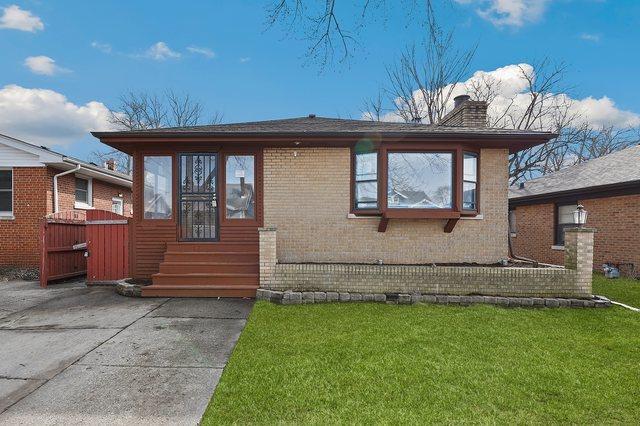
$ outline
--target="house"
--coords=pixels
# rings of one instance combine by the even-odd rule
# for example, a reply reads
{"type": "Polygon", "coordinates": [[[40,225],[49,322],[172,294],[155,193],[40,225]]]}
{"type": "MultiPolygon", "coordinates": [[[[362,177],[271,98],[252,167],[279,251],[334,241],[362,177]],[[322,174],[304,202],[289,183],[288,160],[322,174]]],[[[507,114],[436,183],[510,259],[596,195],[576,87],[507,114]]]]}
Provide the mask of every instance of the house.
{"type": "Polygon", "coordinates": [[[131,178],[127,175],[54,152],[44,147],[38,146],[4,135],[0,135],[0,235],[0,268],[15,268],[37,271],[40,261],[39,237],[40,225],[44,216],[56,212],[77,209],[100,209],[112,211],[129,217],[132,213],[131,178]]]}
{"type": "Polygon", "coordinates": [[[595,229],[594,266],[599,267],[606,263],[620,265],[623,273],[632,274],[634,269],[636,274],[640,271],[640,247],[638,240],[640,225],[640,146],[636,145],[523,183],[518,187],[512,187],[509,192],[512,240],[515,254],[547,263],[562,264],[564,253],[565,229],[572,224],[572,212],[576,210],[578,204],[582,204],[588,213],[587,224],[595,229]]]}
{"type": "Polygon", "coordinates": [[[309,289],[368,286],[367,292],[410,290],[478,294],[590,294],[590,275],[576,287],[576,271],[532,271],[530,280],[524,268],[517,273],[471,266],[494,265],[508,257],[508,155],[548,141],[554,133],[486,128],[486,104],[461,97],[442,125],[378,122],[309,116],[289,119],[137,131],[93,132],[104,143],[134,156],[133,192],[134,214],[130,237],[130,270],[134,278],[148,285],[142,288],[143,296],[255,296],[258,286],[282,289],[305,286],[309,289]],[[557,287],[549,289],[549,280],[558,279],[557,287]],[[452,267],[433,268],[431,264],[446,264],[452,267]]]}

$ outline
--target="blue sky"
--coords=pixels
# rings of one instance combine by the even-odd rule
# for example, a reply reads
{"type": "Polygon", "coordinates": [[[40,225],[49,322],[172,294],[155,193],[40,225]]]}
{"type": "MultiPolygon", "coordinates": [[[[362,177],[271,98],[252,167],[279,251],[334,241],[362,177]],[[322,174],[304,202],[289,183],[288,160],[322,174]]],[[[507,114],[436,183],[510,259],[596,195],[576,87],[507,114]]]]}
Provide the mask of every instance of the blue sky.
{"type": "MultiPolygon", "coordinates": [[[[158,92],[168,88],[192,95],[205,105],[207,117],[220,110],[226,122],[280,118],[312,114],[360,118],[363,100],[376,94],[379,86],[385,82],[385,66],[393,63],[406,45],[423,37],[423,30],[401,7],[391,8],[388,19],[379,18],[356,33],[359,43],[348,63],[334,65],[323,70],[304,58],[308,43],[297,34],[288,38],[281,27],[266,29],[266,7],[272,1],[108,1],[26,1],[0,2],[0,131],[83,158],[98,144],[87,132],[99,124],[105,107],[116,107],[119,96],[128,90],[158,92]],[[156,45],[155,56],[148,50],[156,45]]],[[[461,49],[477,43],[478,49],[470,71],[497,68],[547,57],[570,64],[567,82],[572,86],[571,95],[575,99],[608,97],[617,109],[637,117],[640,112],[640,96],[637,78],[640,61],[637,44],[640,40],[640,1],[630,0],[493,0],[455,0],[440,12],[443,25],[456,28],[456,43],[461,49]]],[[[357,20],[349,18],[356,10],[341,9],[346,25],[353,26],[357,20]]]]}

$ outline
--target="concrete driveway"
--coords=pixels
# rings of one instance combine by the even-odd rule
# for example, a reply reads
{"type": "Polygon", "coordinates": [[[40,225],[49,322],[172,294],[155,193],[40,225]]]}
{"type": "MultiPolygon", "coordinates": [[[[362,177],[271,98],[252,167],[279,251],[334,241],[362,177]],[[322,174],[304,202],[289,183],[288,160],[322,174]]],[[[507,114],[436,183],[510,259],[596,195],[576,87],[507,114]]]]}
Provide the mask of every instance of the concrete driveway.
{"type": "Polygon", "coordinates": [[[128,424],[197,424],[201,417],[251,310],[253,301],[238,299],[139,299],[119,296],[110,288],[101,287],[87,288],[82,282],[56,285],[41,290],[36,282],[16,282],[0,283],[0,424],[128,424]]]}

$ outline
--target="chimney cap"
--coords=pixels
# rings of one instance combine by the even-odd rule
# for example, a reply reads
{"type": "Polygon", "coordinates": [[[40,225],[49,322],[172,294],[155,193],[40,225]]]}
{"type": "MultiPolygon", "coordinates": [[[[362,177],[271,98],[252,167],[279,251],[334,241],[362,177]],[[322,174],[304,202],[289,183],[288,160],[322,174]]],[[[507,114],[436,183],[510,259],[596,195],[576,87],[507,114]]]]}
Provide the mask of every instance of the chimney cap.
{"type": "Polygon", "coordinates": [[[458,107],[459,106],[463,103],[471,99],[472,98],[468,95],[464,94],[463,95],[459,95],[455,97],[454,98],[454,108],[458,107]]]}
{"type": "Polygon", "coordinates": [[[315,118],[316,118],[316,114],[310,114],[309,113],[308,118],[312,118],[310,119],[315,118]]]}
{"type": "Polygon", "coordinates": [[[520,182],[519,185],[519,189],[524,189],[525,187],[525,182],[520,182]]]}

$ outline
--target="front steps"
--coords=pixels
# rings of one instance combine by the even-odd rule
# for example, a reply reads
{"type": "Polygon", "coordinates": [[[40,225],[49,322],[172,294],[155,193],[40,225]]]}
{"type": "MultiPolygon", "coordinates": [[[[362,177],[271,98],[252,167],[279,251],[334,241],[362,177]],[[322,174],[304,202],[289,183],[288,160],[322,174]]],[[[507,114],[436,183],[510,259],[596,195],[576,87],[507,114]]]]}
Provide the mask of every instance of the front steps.
{"type": "Polygon", "coordinates": [[[146,297],[255,297],[256,291],[259,286],[259,258],[257,242],[188,243],[168,243],[163,262],[161,263],[159,272],[152,276],[152,285],[143,287],[142,295],[146,297]]]}

